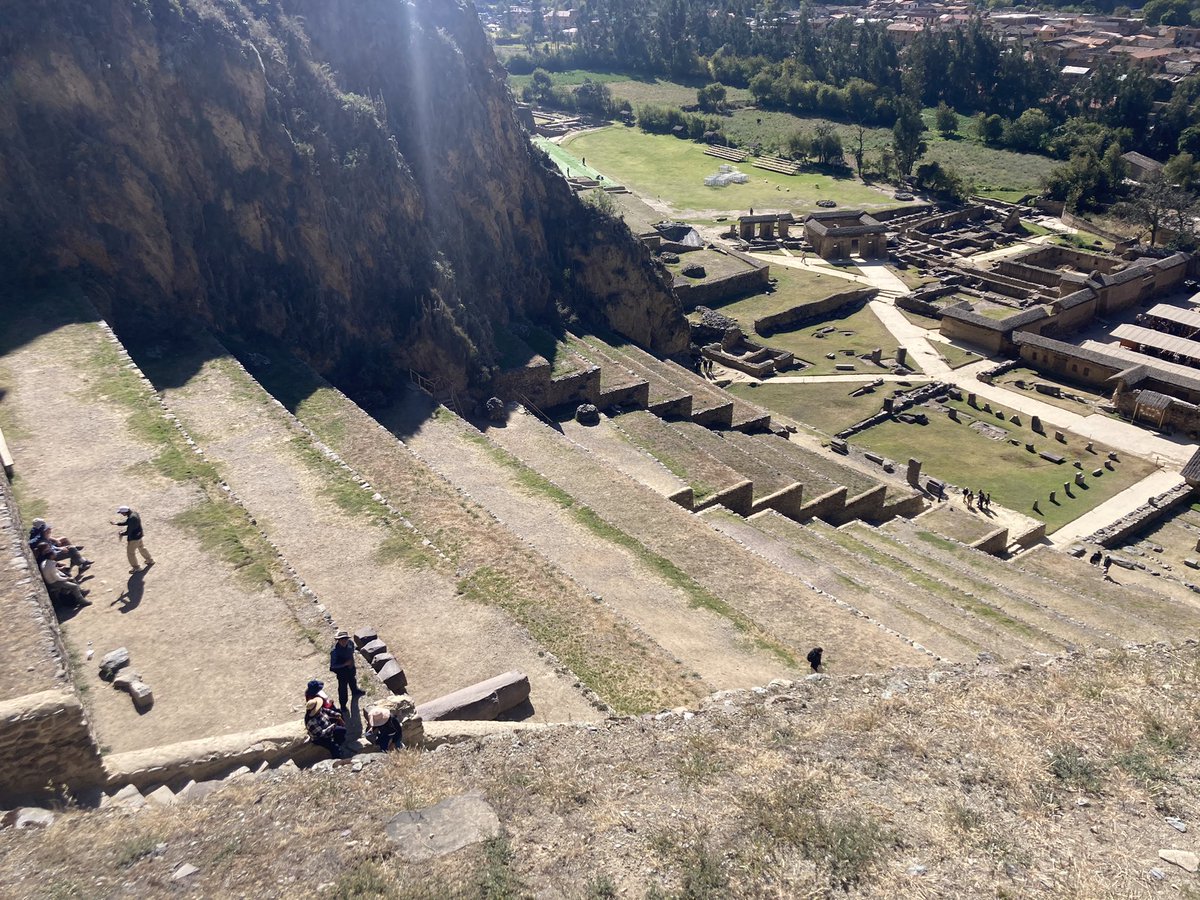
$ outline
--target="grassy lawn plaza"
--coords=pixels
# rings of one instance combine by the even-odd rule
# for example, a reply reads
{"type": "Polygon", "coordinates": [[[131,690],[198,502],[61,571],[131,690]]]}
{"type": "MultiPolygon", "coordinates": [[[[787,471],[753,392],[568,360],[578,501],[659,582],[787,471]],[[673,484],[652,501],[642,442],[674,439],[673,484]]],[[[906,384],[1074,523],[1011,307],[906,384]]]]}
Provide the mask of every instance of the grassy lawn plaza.
{"type": "MultiPolygon", "coordinates": [[[[810,365],[801,372],[805,375],[832,375],[851,371],[837,369],[837,365],[853,365],[855,374],[887,375],[891,370],[857,358],[877,348],[882,349],[884,360],[893,357],[898,342],[868,306],[864,305],[853,311],[839,311],[824,317],[820,323],[811,324],[794,331],[778,332],[760,340],[767,345],[790,351],[810,365]],[[831,325],[836,331],[819,337],[818,332],[831,325]],[[831,353],[835,355],[834,360],[826,357],[831,353]]],[[[911,367],[917,365],[910,354],[908,362],[911,367]]]]}
{"type": "Polygon", "coordinates": [[[1109,449],[1096,444],[1092,453],[1086,452],[1086,440],[1068,434],[1066,444],[1055,441],[1052,428],[1047,428],[1049,436],[1037,435],[1030,429],[1028,417],[1022,417],[1020,426],[969,406],[964,402],[951,401],[945,405],[958,409],[960,422],[955,422],[933,409],[926,426],[890,421],[854,436],[852,443],[895,460],[921,459],[925,473],[961,487],[988,491],[997,503],[1023,513],[1036,516],[1031,507],[1036,498],[1049,533],[1067,524],[1156,470],[1151,462],[1121,453],[1114,472],[1102,468],[1109,449]],[[971,426],[979,420],[1018,441],[1016,447],[1007,439],[993,440],[971,426]],[[1087,487],[1072,486],[1073,497],[1065,496],[1063,482],[1073,482],[1076,471],[1083,471],[1087,487]],[[1037,454],[1045,450],[1065,457],[1062,464],[1051,463],[1037,454]],[[1050,491],[1057,491],[1056,503],[1049,502],[1050,491]],[[1038,452],[1027,452],[1025,444],[1032,443],[1038,452]],[[1082,461],[1082,470],[1073,467],[1074,460],[1082,461]],[[1102,469],[1102,476],[1094,478],[1092,471],[1102,469]]]}
{"type": "Polygon", "coordinates": [[[684,267],[699,264],[705,268],[706,274],[704,278],[696,279],[684,276],[688,282],[702,283],[753,270],[751,266],[743,260],[729,254],[709,249],[701,249],[679,254],[679,262],[665,264],[674,276],[680,276],[684,267]]]}
{"type": "Polygon", "coordinates": [[[1021,367],[1005,373],[995,379],[994,384],[1010,390],[1027,392],[1043,402],[1083,416],[1101,413],[1098,405],[1108,403],[1109,395],[1099,391],[1057,380],[1025,367],[1021,367]],[[1033,386],[1036,382],[1060,387],[1063,395],[1058,397],[1034,391],[1033,386]],[[1016,382],[1022,382],[1025,387],[1018,387],[1016,382]]]}
{"type": "Polygon", "coordinates": [[[601,173],[589,167],[562,147],[546,138],[538,136],[532,139],[536,146],[545,151],[566,177],[572,177],[585,176],[596,180],[601,173]]]}
{"type": "Polygon", "coordinates": [[[836,178],[825,174],[810,172],[789,176],[754,168],[748,160],[734,168],[750,176],[749,183],[710,188],[703,183],[706,176],[717,174],[721,160],[705,155],[701,144],[667,135],[648,134],[634,128],[614,126],[569,137],[562,143],[572,157],[589,159],[589,164],[613,181],[643,196],[657,198],[670,204],[680,217],[694,219],[722,213],[758,209],[806,213],[818,209],[817,200],[833,199],[844,207],[879,209],[900,205],[886,192],[872,188],[851,177],[836,178]]]}
{"type": "Polygon", "coordinates": [[[866,386],[864,382],[832,381],[805,384],[791,383],[776,383],[769,380],[759,384],[734,382],[727,389],[730,393],[764,407],[775,413],[807,426],[824,435],[831,436],[845,428],[881,410],[884,398],[903,388],[890,382],[862,396],[852,398],[851,393],[866,386]]]}
{"type": "MultiPolygon", "coordinates": [[[[796,306],[818,301],[841,291],[853,289],[856,285],[846,280],[830,275],[815,274],[808,271],[789,268],[782,265],[770,265],[770,277],[776,280],[773,291],[755,294],[738,299],[719,307],[721,313],[738,320],[747,335],[754,335],[753,322],[757,318],[781,312],[796,306]]],[[[698,256],[695,252],[682,257],[686,262],[698,256]]]]}

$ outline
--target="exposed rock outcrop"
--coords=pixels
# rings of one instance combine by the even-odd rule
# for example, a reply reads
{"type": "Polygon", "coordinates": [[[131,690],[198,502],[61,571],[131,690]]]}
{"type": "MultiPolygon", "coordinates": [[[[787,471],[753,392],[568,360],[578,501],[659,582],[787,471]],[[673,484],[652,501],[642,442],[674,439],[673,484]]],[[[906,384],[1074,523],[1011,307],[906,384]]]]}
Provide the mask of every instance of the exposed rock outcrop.
{"type": "Polygon", "coordinates": [[[622,225],[579,203],[517,125],[504,77],[466,0],[97,0],[33,0],[10,8],[0,40],[0,226],[6,235],[0,267],[21,283],[62,272],[80,280],[118,331],[192,317],[225,331],[279,336],[352,393],[385,386],[410,367],[459,388],[485,376],[496,358],[492,329],[513,319],[593,318],[662,353],[686,347],[686,326],[662,271],[622,225]]]}

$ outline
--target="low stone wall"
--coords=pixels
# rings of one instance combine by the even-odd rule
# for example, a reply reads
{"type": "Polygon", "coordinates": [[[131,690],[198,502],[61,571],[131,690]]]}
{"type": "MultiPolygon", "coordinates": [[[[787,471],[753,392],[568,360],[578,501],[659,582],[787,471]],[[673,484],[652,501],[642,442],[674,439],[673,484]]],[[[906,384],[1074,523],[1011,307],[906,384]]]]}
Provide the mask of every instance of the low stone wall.
{"type": "Polygon", "coordinates": [[[1089,232],[1116,243],[1122,243],[1129,240],[1127,236],[1118,234],[1086,220],[1071,213],[1064,211],[1060,215],[1061,221],[1066,225],[1089,232]]]}
{"type": "Polygon", "coordinates": [[[526,399],[541,408],[550,408],[569,403],[596,402],[600,395],[600,368],[595,366],[557,378],[551,378],[551,365],[544,363],[501,372],[495,376],[490,387],[491,392],[502,399],[526,399]]]}
{"type": "Polygon", "coordinates": [[[751,514],[753,499],[753,481],[745,480],[731,487],[715,493],[694,507],[697,512],[716,505],[721,505],[743,517],[751,514]]]}
{"type": "Polygon", "coordinates": [[[925,500],[922,494],[914,492],[905,496],[898,497],[891,501],[883,504],[881,519],[887,521],[895,517],[911,518],[921,513],[925,508],[925,500]]]}
{"type": "Polygon", "coordinates": [[[599,367],[592,368],[557,378],[550,379],[544,391],[541,406],[548,408],[562,405],[594,402],[599,397],[601,374],[599,367]]]}
{"type": "Polygon", "coordinates": [[[91,733],[85,710],[78,697],[71,691],[54,689],[0,702],[0,805],[9,806],[22,800],[44,798],[54,795],[62,785],[73,791],[96,787],[104,782],[105,774],[100,755],[91,733]]]}
{"type": "Polygon", "coordinates": [[[845,508],[848,489],[844,484],[812,499],[802,507],[801,519],[817,518],[827,521],[838,514],[845,508]]]}
{"type": "Polygon", "coordinates": [[[827,519],[832,525],[840,525],[856,519],[875,523],[883,518],[884,501],[886,494],[886,485],[881,484],[861,493],[852,498],[847,499],[842,509],[831,514],[827,519]]]}
{"type": "Polygon", "coordinates": [[[999,528],[970,544],[972,548],[997,556],[1005,554],[1009,541],[1007,528],[999,528]]]}
{"type": "MultiPolygon", "coordinates": [[[[928,295],[923,292],[921,296],[910,294],[896,297],[894,303],[899,308],[929,318],[941,318],[941,308],[925,299],[928,295]]],[[[953,292],[956,288],[948,288],[947,292],[953,292]]]]}
{"type": "Polygon", "coordinates": [[[809,320],[821,317],[854,303],[864,303],[877,295],[879,290],[872,288],[861,288],[832,295],[822,300],[797,306],[784,311],[755,320],[753,326],[756,333],[765,336],[784,330],[790,330],[809,320]]]}
{"type": "Polygon", "coordinates": [[[755,502],[752,508],[752,513],[757,513],[768,509],[772,509],[788,518],[798,520],[802,517],[804,489],[802,484],[797,483],[781,489],[755,502]]]}
{"type": "Polygon", "coordinates": [[[619,388],[599,394],[596,403],[600,407],[604,408],[615,405],[640,409],[645,409],[649,404],[649,393],[650,387],[648,382],[642,382],[619,388]]]}
{"type": "Polygon", "coordinates": [[[1107,548],[1113,548],[1125,542],[1129,537],[1146,529],[1175,511],[1178,507],[1191,502],[1195,494],[1195,490],[1191,485],[1184,484],[1153,498],[1112,525],[1099,530],[1083,540],[1101,545],[1107,548]]]}
{"type": "Polygon", "coordinates": [[[685,311],[690,311],[701,305],[711,305],[767,289],[769,282],[769,265],[738,256],[758,266],[742,272],[735,273],[719,278],[707,278],[698,282],[683,278],[677,278],[674,283],[674,289],[685,311]]]}

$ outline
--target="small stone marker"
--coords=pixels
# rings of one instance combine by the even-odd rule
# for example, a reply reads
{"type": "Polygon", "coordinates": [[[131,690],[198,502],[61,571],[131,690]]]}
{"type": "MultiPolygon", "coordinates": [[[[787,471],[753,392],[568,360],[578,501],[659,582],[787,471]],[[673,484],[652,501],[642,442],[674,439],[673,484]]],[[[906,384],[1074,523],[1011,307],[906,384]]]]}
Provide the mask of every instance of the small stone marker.
{"type": "Polygon", "coordinates": [[[976,394],[972,392],[968,393],[967,402],[969,406],[973,407],[977,407],[977,401],[976,394]]]}
{"type": "Polygon", "coordinates": [[[1160,850],[1158,855],[1163,860],[1178,866],[1189,872],[1194,873],[1200,869],[1200,856],[1193,852],[1176,849],[1171,849],[1165,848],[1160,850]]]}
{"type": "Polygon", "coordinates": [[[1093,470],[1092,475],[1097,478],[1101,477],[1104,471],[1101,467],[1097,469],[1093,470]]]}
{"type": "Polygon", "coordinates": [[[1014,414],[1010,416],[1011,423],[1015,426],[1021,426],[1021,421],[1018,415],[1014,414]]]}
{"type": "Polygon", "coordinates": [[[985,402],[984,404],[983,411],[988,413],[992,413],[992,410],[990,406],[990,402],[985,402]]]}
{"type": "Polygon", "coordinates": [[[953,407],[948,407],[947,411],[949,419],[954,422],[958,422],[960,421],[957,409],[953,407]]]}
{"type": "Polygon", "coordinates": [[[1039,501],[1035,500],[1032,506],[1032,511],[1040,515],[1041,513],[1039,506],[1039,501]]]}
{"type": "Polygon", "coordinates": [[[1001,421],[1005,420],[1006,416],[1005,412],[1002,410],[996,410],[995,414],[997,418],[1001,420],[1001,421]]]}
{"type": "Polygon", "coordinates": [[[1064,433],[1060,431],[1055,431],[1055,440],[1061,443],[1066,443],[1066,439],[1064,433]]]}
{"type": "Polygon", "coordinates": [[[894,398],[888,397],[883,400],[882,410],[890,415],[894,410],[894,398]]]}
{"type": "Polygon", "coordinates": [[[111,680],[119,669],[129,664],[130,660],[130,655],[127,648],[122,647],[108,653],[102,658],[99,669],[100,677],[106,680],[111,680]]]}
{"type": "Polygon", "coordinates": [[[387,645],[382,641],[377,639],[360,647],[359,650],[368,660],[373,659],[376,654],[387,652],[387,645]]]}
{"type": "Polygon", "coordinates": [[[1089,441],[1085,447],[1086,452],[1094,452],[1093,446],[1093,442],[1089,441]]]}
{"type": "Polygon", "coordinates": [[[378,639],[378,631],[373,627],[367,626],[356,630],[353,634],[353,640],[356,647],[361,648],[366,644],[378,639]]]}
{"type": "Polygon", "coordinates": [[[1075,475],[1075,484],[1078,486],[1085,486],[1085,480],[1083,472],[1077,472],[1075,475]]]}
{"type": "Polygon", "coordinates": [[[1057,492],[1052,490],[1049,495],[1049,499],[1052,503],[1056,502],[1057,492]]]}
{"type": "Polygon", "coordinates": [[[448,855],[464,847],[483,842],[499,834],[500,822],[494,810],[478,793],[449,798],[425,809],[401,812],[392,818],[385,827],[386,834],[397,846],[397,855],[411,862],[418,862],[448,855]]]}
{"type": "Polygon", "coordinates": [[[1039,416],[1033,415],[1031,419],[1031,428],[1035,433],[1042,434],[1044,433],[1043,427],[1039,416]]]}
{"type": "Polygon", "coordinates": [[[1108,460],[1114,462],[1118,462],[1118,455],[1116,451],[1110,451],[1108,454],[1108,460]]]}
{"type": "Polygon", "coordinates": [[[1077,469],[1082,469],[1082,465],[1081,461],[1077,460],[1073,460],[1073,467],[1077,469]]]}
{"type": "Polygon", "coordinates": [[[183,863],[171,874],[171,881],[180,881],[189,877],[197,873],[200,870],[195,866],[188,863],[183,863]]]}
{"type": "Polygon", "coordinates": [[[882,348],[874,348],[870,353],[870,361],[877,365],[880,365],[882,360],[882,348]]]}
{"type": "Polygon", "coordinates": [[[906,366],[907,356],[907,349],[904,347],[897,347],[895,354],[895,359],[898,366],[906,366]]]}
{"type": "Polygon", "coordinates": [[[906,482],[912,486],[917,487],[919,483],[922,465],[921,461],[914,458],[910,458],[907,465],[906,482]]]}
{"type": "Polygon", "coordinates": [[[395,657],[390,653],[378,653],[369,661],[372,668],[377,672],[381,671],[386,664],[395,660],[395,657]]]}
{"type": "Polygon", "coordinates": [[[394,659],[382,667],[377,674],[378,678],[388,689],[393,694],[404,694],[407,687],[407,681],[405,673],[399,664],[394,659]]]}

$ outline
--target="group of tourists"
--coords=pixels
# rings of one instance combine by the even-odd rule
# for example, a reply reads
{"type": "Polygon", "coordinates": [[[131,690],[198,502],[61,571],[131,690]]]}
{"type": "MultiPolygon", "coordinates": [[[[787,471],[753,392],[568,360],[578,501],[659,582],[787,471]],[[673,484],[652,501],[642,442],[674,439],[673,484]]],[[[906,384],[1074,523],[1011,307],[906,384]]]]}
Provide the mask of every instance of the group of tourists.
{"type": "MultiPolygon", "coordinates": [[[[355,701],[366,693],[357,685],[355,658],[356,649],[347,631],[338,631],[331,649],[329,669],[338,678],[338,703],[336,707],[324,690],[324,683],[318,679],[309,680],[305,692],[305,726],[311,742],[328,750],[333,758],[338,759],[353,755],[353,749],[346,746],[349,731],[347,723],[352,712],[347,703],[355,701]]],[[[403,748],[402,726],[390,708],[377,704],[365,712],[366,728],[362,734],[384,752],[403,748]]]]}
{"type": "Polygon", "coordinates": [[[981,490],[973,492],[968,488],[964,488],[963,491],[964,500],[968,509],[973,509],[977,506],[980,512],[988,512],[991,508],[991,498],[989,494],[981,490]]]}
{"type": "MultiPolygon", "coordinates": [[[[87,598],[89,591],[80,586],[85,574],[94,563],[82,555],[84,545],[73,542],[69,537],[55,535],[51,524],[42,518],[35,518],[31,525],[28,542],[52,600],[72,602],[77,607],[92,604],[87,598]]],[[[136,554],[140,553],[147,569],[155,563],[144,543],[144,535],[140,516],[128,506],[123,505],[117,508],[117,516],[124,516],[123,520],[109,522],[123,529],[117,536],[127,541],[127,556],[133,573],[141,571],[136,554]]]]}

